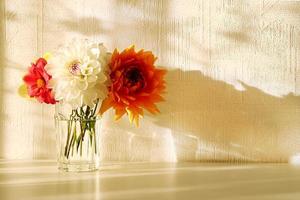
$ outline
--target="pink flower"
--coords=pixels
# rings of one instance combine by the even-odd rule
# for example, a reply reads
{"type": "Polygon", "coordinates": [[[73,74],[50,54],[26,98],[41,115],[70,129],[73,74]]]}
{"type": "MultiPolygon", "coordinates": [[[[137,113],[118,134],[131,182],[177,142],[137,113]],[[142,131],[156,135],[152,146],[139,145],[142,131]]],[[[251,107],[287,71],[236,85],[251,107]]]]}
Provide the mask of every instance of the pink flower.
{"type": "Polygon", "coordinates": [[[48,74],[45,69],[47,62],[44,58],[40,58],[35,62],[37,63],[32,63],[31,67],[29,67],[28,72],[23,78],[28,90],[28,95],[31,97],[35,97],[39,102],[49,104],[54,104],[57,102],[54,98],[52,91],[52,89],[48,87],[49,80],[52,78],[51,75],[48,74]]]}

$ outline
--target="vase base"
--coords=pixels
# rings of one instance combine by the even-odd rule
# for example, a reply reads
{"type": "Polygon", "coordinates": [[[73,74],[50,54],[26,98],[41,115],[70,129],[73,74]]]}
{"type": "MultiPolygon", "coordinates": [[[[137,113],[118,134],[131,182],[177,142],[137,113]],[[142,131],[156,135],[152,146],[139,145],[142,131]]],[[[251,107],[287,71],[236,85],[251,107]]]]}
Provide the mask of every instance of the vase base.
{"type": "Polygon", "coordinates": [[[69,172],[82,172],[95,171],[99,168],[98,167],[95,163],[84,163],[78,162],[80,163],[58,163],[58,169],[62,171],[69,172]]]}

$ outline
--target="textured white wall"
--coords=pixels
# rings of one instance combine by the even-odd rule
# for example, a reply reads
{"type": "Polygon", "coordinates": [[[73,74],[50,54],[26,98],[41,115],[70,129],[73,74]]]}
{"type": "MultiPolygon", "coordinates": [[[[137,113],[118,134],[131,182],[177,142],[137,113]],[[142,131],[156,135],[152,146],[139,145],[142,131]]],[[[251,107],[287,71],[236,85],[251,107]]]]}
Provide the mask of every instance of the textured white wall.
{"type": "Polygon", "coordinates": [[[167,0],[142,1],[134,0],[59,0],[55,1],[45,0],[1,0],[0,47],[0,90],[1,94],[0,105],[1,112],[0,133],[0,157],[13,158],[55,158],[55,137],[53,121],[53,107],[22,99],[17,96],[16,90],[29,62],[46,51],[53,50],[60,44],[74,37],[84,37],[105,42],[111,51],[116,46],[122,49],[133,43],[138,47],[152,50],[158,57],[157,65],[170,69],[167,77],[168,85],[167,102],[159,104],[162,114],[156,117],[147,116],[142,120],[141,127],[137,128],[130,126],[126,118],[118,122],[112,121],[112,113],[108,113],[103,121],[103,132],[101,142],[103,160],[149,161],[213,160],[222,161],[287,161],[290,157],[300,153],[300,98],[296,96],[300,94],[300,1],[259,0],[254,1],[230,0],[179,0],[175,1],[167,0]]]}

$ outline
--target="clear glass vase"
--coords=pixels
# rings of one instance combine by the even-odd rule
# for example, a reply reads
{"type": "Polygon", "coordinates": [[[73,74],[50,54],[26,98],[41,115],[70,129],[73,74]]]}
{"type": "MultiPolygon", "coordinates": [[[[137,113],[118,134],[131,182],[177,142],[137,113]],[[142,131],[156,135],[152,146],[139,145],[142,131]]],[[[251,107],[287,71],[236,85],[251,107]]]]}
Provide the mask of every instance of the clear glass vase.
{"type": "Polygon", "coordinates": [[[91,171],[99,169],[99,147],[98,143],[99,139],[99,135],[101,130],[101,123],[100,119],[97,115],[98,103],[95,103],[94,107],[88,106],[82,106],[75,109],[67,104],[60,103],[56,105],[55,119],[57,139],[58,167],[60,170],[67,171],[72,171],[76,172],[85,171],[91,171]]]}

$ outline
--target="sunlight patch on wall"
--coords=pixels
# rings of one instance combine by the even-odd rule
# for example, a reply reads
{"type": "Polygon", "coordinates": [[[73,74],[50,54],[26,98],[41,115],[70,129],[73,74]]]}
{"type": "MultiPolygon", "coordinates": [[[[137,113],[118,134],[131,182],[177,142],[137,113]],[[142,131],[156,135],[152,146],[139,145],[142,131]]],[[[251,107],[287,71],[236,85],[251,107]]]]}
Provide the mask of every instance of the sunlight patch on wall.
{"type": "Polygon", "coordinates": [[[293,165],[300,165],[300,153],[299,153],[295,155],[290,157],[289,163],[293,165]]]}
{"type": "MultiPolygon", "coordinates": [[[[270,95],[281,97],[291,93],[298,95],[300,94],[296,86],[298,84],[296,74],[299,72],[297,60],[299,56],[300,42],[299,16],[295,14],[295,10],[300,9],[299,3],[277,1],[267,11],[262,8],[261,1],[254,2],[234,1],[229,4],[214,4],[211,2],[203,2],[197,5],[203,14],[196,17],[186,14],[173,25],[182,31],[177,34],[170,35],[169,40],[173,45],[172,49],[179,49],[174,53],[178,54],[173,61],[175,65],[181,67],[183,63],[186,70],[199,70],[205,75],[217,80],[223,81],[234,86],[236,90],[242,91],[245,90],[244,84],[257,88],[270,95]],[[189,52],[189,57],[185,57],[185,51],[189,52]]],[[[192,14],[194,9],[190,9],[190,4],[186,4],[178,5],[174,3],[173,9],[183,11],[191,10],[192,14]]]]}

